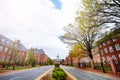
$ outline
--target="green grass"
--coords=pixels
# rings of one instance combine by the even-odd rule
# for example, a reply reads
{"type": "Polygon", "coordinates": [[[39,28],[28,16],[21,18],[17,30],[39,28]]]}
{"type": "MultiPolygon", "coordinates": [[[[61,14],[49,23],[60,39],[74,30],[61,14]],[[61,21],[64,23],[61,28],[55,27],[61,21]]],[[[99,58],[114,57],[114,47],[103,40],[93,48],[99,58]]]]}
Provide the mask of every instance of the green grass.
{"type": "Polygon", "coordinates": [[[6,72],[6,70],[0,70],[0,73],[2,73],[6,72]]]}

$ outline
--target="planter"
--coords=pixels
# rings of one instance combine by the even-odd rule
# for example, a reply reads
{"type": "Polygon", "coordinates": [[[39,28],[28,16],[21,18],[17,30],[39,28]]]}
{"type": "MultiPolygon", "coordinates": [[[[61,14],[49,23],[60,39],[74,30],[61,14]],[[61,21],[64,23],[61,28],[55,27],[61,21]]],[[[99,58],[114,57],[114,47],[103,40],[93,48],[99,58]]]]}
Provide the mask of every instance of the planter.
{"type": "MultiPolygon", "coordinates": [[[[35,80],[59,80],[54,78],[53,77],[53,73],[55,69],[56,68],[50,70],[38,79],[35,80]]],[[[61,80],[75,80],[73,79],[67,74],[66,73],[67,77],[64,79],[58,79],[61,80]]],[[[64,70],[63,69],[63,71],[64,71],[64,70]]]]}
{"type": "Polygon", "coordinates": [[[55,68],[59,68],[60,66],[60,62],[55,62],[54,66],[55,64],[55,68]]]}

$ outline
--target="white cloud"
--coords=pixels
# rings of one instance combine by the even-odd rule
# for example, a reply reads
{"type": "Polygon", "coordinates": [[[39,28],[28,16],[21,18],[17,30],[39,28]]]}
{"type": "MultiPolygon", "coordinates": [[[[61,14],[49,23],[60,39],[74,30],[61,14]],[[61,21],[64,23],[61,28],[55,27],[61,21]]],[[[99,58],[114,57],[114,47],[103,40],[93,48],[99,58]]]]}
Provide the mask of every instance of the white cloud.
{"type": "Polygon", "coordinates": [[[67,54],[68,56],[68,51],[66,47],[58,38],[59,35],[62,35],[63,31],[62,28],[70,22],[72,22],[74,19],[75,14],[76,10],[76,5],[79,0],[60,0],[61,4],[62,2],[62,6],[61,10],[53,8],[55,7],[50,0],[0,0],[0,33],[13,40],[18,39],[28,48],[33,47],[41,48],[45,49],[46,54],[52,58],[56,58],[56,55],[59,54],[61,58],[64,58],[67,54]]]}

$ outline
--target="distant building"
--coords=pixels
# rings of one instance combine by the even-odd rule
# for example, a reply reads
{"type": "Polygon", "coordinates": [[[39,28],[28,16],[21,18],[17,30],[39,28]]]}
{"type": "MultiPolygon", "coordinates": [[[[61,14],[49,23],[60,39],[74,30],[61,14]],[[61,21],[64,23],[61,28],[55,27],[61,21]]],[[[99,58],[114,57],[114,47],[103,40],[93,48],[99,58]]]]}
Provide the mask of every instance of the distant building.
{"type": "Polygon", "coordinates": [[[36,54],[36,60],[37,64],[46,64],[47,62],[48,57],[49,58],[45,53],[43,49],[35,49],[35,54],[36,52],[35,56],[36,54]]]}

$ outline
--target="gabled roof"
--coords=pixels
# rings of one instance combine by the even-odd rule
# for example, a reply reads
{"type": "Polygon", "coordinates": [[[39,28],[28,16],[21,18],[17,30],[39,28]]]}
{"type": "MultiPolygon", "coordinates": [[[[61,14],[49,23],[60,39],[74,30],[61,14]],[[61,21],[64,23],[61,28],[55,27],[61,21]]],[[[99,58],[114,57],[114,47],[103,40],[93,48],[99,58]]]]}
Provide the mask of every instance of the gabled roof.
{"type": "Polygon", "coordinates": [[[7,46],[11,45],[13,41],[4,36],[0,34],[0,43],[7,46]]]}
{"type": "Polygon", "coordinates": [[[23,44],[19,44],[18,46],[18,50],[20,50],[27,51],[27,50],[23,44]]]}
{"type": "MultiPolygon", "coordinates": [[[[13,41],[4,36],[0,34],[0,44],[2,44],[8,46],[12,45],[13,41]]],[[[18,43],[18,50],[20,50],[27,51],[27,50],[24,45],[20,43],[19,45],[18,43]]]]}
{"type": "Polygon", "coordinates": [[[36,49],[35,52],[37,54],[43,54],[44,52],[44,50],[42,49],[36,49]]]}

